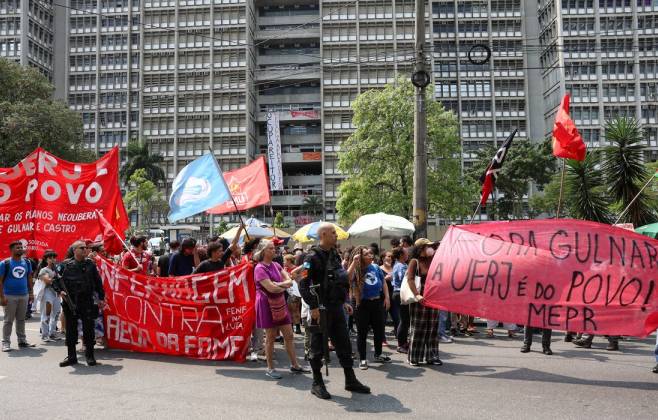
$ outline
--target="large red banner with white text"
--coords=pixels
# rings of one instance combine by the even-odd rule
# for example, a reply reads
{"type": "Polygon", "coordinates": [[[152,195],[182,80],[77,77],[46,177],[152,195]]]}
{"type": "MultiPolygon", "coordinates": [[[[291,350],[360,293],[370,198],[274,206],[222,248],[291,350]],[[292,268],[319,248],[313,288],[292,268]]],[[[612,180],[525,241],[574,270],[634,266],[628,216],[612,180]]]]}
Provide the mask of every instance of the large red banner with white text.
{"type": "Polygon", "coordinates": [[[501,321],[552,329],[612,335],[645,336],[658,329],[658,241],[627,230],[592,222],[563,219],[513,222],[495,222],[476,225],[451,226],[445,235],[431,265],[424,294],[426,305],[436,308],[501,321]]]}
{"type": "Polygon", "coordinates": [[[19,240],[23,242],[29,257],[41,257],[46,249],[54,249],[62,258],[74,240],[83,239],[95,240],[101,233],[95,210],[101,211],[118,232],[123,232],[129,226],[118,183],[118,149],[114,148],[96,162],[88,163],[71,163],[58,158],[39,147],[14,167],[0,169],[0,236],[2,240],[0,247],[0,258],[8,257],[9,253],[8,244],[13,241],[19,240]]]}
{"type": "Polygon", "coordinates": [[[246,263],[219,272],[177,277],[153,277],[130,272],[99,257],[97,263],[102,278],[108,306],[104,312],[106,337],[111,348],[215,360],[244,361],[255,319],[255,290],[252,267],[246,263]]]}

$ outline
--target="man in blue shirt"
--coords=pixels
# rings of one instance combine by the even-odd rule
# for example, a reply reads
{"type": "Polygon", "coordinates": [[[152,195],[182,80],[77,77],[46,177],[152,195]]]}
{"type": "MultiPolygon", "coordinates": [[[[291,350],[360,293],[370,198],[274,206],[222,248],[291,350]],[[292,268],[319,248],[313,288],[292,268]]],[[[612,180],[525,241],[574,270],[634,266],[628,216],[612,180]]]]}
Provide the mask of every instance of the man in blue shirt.
{"type": "Polygon", "coordinates": [[[16,324],[16,332],[19,348],[32,347],[26,340],[25,327],[25,321],[28,302],[34,299],[33,292],[33,286],[31,277],[32,269],[31,263],[26,259],[22,257],[24,253],[23,244],[19,241],[13,241],[9,246],[11,254],[11,258],[5,260],[0,263],[0,303],[4,308],[4,318],[2,344],[2,351],[7,352],[11,350],[10,341],[14,319],[16,324]]]}

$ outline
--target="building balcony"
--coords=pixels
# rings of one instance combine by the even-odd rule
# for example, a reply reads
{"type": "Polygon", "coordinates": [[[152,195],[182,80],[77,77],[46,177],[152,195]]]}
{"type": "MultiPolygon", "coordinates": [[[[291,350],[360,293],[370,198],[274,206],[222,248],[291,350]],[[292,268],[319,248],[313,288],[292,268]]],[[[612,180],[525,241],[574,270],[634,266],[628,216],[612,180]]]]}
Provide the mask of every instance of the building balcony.
{"type": "Polygon", "coordinates": [[[268,55],[258,55],[257,59],[258,65],[285,66],[305,64],[320,64],[320,53],[318,49],[317,53],[294,54],[268,55]]]}
{"type": "Polygon", "coordinates": [[[320,19],[319,12],[317,16],[311,15],[299,15],[277,16],[261,16],[257,17],[257,26],[266,26],[289,25],[301,25],[308,24],[308,22],[314,20],[314,17],[320,19]]]}
{"type": "Polygon", "coordinates": [[[271,80],[282,81],[282,80],[289,81],[299,80],[320,79],[320,71],[318,67],[302,67],[291,65],[286,68],[282,65],[280,68],[259,70],[256,72],[255,79],[260,82],[271,80]]]}
{"type": "Polygon", "coordinates": [[[271,198],[271,206],[299,206],[303,205],[304,201],[304,195],[273,195],[271,198]]]}
{"type": "Polygon", "coordinates": [[[319,87],[317,93],[292,94],[274,95],[259,95],[259,103],[277,104],[300,103],[320,103],[321,99],[319,87]]]}
{"type": "MultiPolygon", "coordinates": [[[[296,111],[292,110],[290,111],[277,111],[279,116],[279,121],[297,121],[320,120],[320,110],[304,110],[296,111]]],[[[267,120],[266,116],[267,112],[258,112],[257,122],[266,122],[267,120]]]]}
{"type": "Polygon", "coordinates": [[[320,35],[320,29],[316,27],[314,28],[304,28],[289,30],[291,29],[282,29],[278,30],[274,29],[268,30],[260,30],[256,31],[255,36],[256,41],[268,40],[272,39],[281,40],[292,39],[296,40],[301,39],[319,39],[320,35]]]}

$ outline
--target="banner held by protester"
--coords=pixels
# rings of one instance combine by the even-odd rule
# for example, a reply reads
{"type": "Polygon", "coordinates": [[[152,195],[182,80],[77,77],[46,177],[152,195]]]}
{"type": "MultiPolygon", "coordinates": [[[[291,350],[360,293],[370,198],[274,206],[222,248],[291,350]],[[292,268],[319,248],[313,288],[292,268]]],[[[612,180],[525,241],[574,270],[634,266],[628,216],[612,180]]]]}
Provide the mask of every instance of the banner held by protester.
{"type": "Polygon", "coordinates": [[[424,295],[426,305],[439,309],[542,328],[612,335],[645,336],[658,329],[658,242],[636,233],[593,222],[565,219],[510,222],[495,222],[478,225],[451,226],[431,264],[424,295]]]}
{"type": "Polygon", "coordinates": [[[135,273],[114,265],[109,261],[99,257],[97,262],[106,295],[105,330],[110,348],[206,359],[244,361],[255,318],[255,289],[252,270],[249,264],[242,264],[219,272],[178,277],[153,277],[135,273]]]}

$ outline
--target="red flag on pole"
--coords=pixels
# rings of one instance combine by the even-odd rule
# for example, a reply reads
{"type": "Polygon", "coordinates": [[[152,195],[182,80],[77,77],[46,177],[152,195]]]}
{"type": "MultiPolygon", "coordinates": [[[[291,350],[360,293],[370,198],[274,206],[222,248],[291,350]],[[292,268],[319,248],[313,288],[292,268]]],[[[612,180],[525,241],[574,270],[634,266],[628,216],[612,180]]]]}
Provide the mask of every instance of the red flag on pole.
{"type": "Polygon", "coordinates": [[[208,214],[222,214],[236,212],[236,207],[240,211],[266,204],[270,202],[269,177],[265,162],[265,158],[261,156],[248,165],[233,171],[224,172],[224,178],[232,196],[235,202],[235,207],[230,200],[222,204],[207,211],[208,214]]]}
{"type": "Polygon", "coordinates": [[[113,226],[103,215],[100,211],[96,210],[96,213],[98,217],[98,221],[102,234],[102,238],[105,250],[111,255],[116,255],[120,254],[123,250],[125,245],[119,234],[113,226]]]}
{"type": "Polygon", "coordinates": [[[560,107],[556,115],[553,131],[552,141],[553,149],[553,154],[557,157],[572,159],[580,161],[584,161],[586,154],[586,147],[573,121],[570,116],[569,112],[570,94],[565,94],[560,107]]]}

